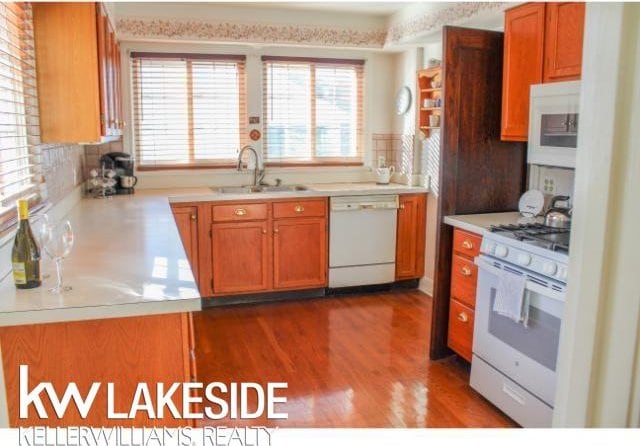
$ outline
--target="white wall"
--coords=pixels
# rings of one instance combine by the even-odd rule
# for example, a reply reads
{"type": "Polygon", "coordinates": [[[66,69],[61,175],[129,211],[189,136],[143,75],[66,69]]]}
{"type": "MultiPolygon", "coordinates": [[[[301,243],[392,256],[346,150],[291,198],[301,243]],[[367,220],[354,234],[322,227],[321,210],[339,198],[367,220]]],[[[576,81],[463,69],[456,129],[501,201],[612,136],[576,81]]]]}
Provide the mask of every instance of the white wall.
{"type": "Polygon", "coordinates": [[[640,151],[637,144],[640,139],[640,55],[640,5],[629,3],[588,3],[587,8],[583,54],[580,118],[574,204],[568,286],[560,345],[554,426],[571,427],[640,427],[640,282],[638,278],[638,255],[640,244],[637,230],[640,219],[640,151]]]}
{"type": "MultiPolygon", "coordinates": [[[[259,116],[262,123],[262,55],[278,55],[365,59],[364,122],[365,167],[347,167],[267,168],[266,181],[272,181],[278,177],[287,183],[305,182],[370,181],[374,178],[369,168],[371,161],[371,134],[376,133],[388,133],[392,131],[394,58],[393,54],[360,50],[313,49],[279,46],[261,46],[190,43],[142,42],[121,42],[123,66],[122,70],[124,88],[125,120],[132,123],[130,92],[131,83],[129,55],[131,51],[188,52],[206,52],[218,54],[239,54],[246,55],[247,107],[249,116],[259,116]]],[[[139,172],[139,187],[144,188],[235,185],[248,183],[247,175],[240,175],[233,169],[202,169],[204,170],[139,172]]],[[[132,154],[133,140],[131,126],[126,126],[123,137],[124,149],[132,154]]],[[[260,151],[263,144],[259,141],[252,144],[260,151]]],[[[262,130],[262,125],[249,125],[250,129],[257,128],[262,130]]]]}

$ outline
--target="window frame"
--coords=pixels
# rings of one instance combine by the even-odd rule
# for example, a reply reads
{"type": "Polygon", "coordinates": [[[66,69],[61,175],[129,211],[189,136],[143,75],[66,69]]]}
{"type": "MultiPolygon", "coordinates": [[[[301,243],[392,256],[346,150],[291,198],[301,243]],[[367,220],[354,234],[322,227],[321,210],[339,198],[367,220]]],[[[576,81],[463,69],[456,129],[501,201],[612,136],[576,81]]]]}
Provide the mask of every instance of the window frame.
{"type": "Polygon", "coordinates": [[[9,174],[19,172],[28,172],[17,179],[4,184],[0,190],[12,184],[28,181],[24,188],[8,195],[0,194],[0,236],[3,236],[15,226],[18,220],[17,211],[13,203],[22,198],[28,199],[31,214],[47,206],[46,187],[42,170],[42,148],[40,144],[39,109],[38,104],[36,62],[34,36],[33,15],[30,2],[9,2],[2,5],[7,14],[13,14],[14,18],[3,17],[7,27],[4,31],[9,34],[8,38],[17,39],[17,44],[6,40],[5,36],[1,37],[14,51],[0,51],[8,59],[18,60],[17,65],[1,62],[5,68],[13,72],[10,77],[3,74],[2,77],[20,86],[16,89],[7,87],[7,96],[13,95],[12,100],[2,97],[1,102],[16,104],[13,109],[8,109],[2,113],[16,116],[13,123],[1,123],[0,128],[0,136],[20,140],[20,145],[14,146],[0,147],[0,151],[15,151],[14,157],[0,158],[0,164],[18,163],[19,164],[0,173],[0,179],[9,174]],[[19,72],[20,79],[13,78],[19,72]],[[1,135],[6,132],[15,135],[1,135]],[[16,29],[9,31],[9,26],[16,29]],[[22,148],[22,153],[16,152],[22,148]]]}
{"type": "Polygon", "coordinates": [[[262,55],[261,59],[262,63],[262,85],[263,91],[262,100],[263,139],[262,148],[265,166],[273,167],[354,166],[363,166],[365,162],[365,154],[366,150],[364,134],[365,118],[365,59],[318,58],[287,56],[278,56],[262,55]],[[288,63],[297,63],[310,66],[311,73],[310,90],[310,142],[313,155],[310,160],[291,158],[287,162],[287,158],[269,157],[268,142],[268,102],[269,96],[267,90],[267,76],[268,64],[277,62],[288,63]],[[318,157],[316,138],[317,133],[316,108],[317,95],[315,70],[317,66],[343,65],[356,68],[356,92],[358,100],[356,107],[356,157],[318,157]]]}
{"type": "Polygon", "coordinates": [[[231,159],[218,162],[213,160],[197,161],[193,155],[195,151],[193,122],[194,118],[193,107],[192,61],[203,61],[235,62],[241,65],[239,76],[239,125],[238,129],[239,143],[238,150],[248,142],[248,121],[247,92],[246,55],[236,54],[221,54],[177,52],[160,52],[138,51],[130,51],[129,57],[131,85],[130,100],[132,122],[131,133],[132,150],[136,161],[136,170],[143,172],[170,170],[215,169],[225,169],[236,166],[235,161],[231,159]],[[189,68],[187,74],[188,78],[187,85],[189,92],[187,99],[189,104],[188,127],[188,145],[189,161],[184,163],[167,163],[145,164],[141,162],[138,144],[139,133],[137,113],[135,109],[136,103],[137,82],[135,58],[185,60],[189,68]]]}

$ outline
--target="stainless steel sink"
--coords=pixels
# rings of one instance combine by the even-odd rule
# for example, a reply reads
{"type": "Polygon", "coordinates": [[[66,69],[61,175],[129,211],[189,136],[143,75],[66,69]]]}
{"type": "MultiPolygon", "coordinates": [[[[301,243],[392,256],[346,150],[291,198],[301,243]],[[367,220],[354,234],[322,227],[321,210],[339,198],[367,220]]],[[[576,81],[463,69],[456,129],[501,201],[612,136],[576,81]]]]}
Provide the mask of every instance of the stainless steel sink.
{"type": "Polygon", "coordinates": [[[213,187],[211,188],[214,192],[226,194],[252,194],[257,193],[280,192],[287,192],[306,191],[307,187],[300,185],[282,185],[278,186],[241,186],[219,187],[213,187]]]}

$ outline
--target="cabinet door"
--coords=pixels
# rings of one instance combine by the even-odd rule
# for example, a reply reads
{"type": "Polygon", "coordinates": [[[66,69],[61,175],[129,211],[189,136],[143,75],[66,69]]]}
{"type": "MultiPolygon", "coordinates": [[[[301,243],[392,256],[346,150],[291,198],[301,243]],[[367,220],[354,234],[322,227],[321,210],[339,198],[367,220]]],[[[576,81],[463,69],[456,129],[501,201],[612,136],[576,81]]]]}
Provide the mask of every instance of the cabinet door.
{"type": "Polygon", "coordinates": [[[96,10],[96,26],[98,50],[99,91],[100,107],[100,117],[101,135],[108,135],[108,122],[110,118],[108,80],[108,39],[107,24],[108,20],[101,4],[98,3],[96,10]]]}
{"type": "Polygon", "coordinates": [[[115,78],[114,49],[115,35],[108,20],[107,21],[107,30],[108,28],[107,45],[108,75],[107,80],[109,117],[107,123],[107,135],[111,136],[115,134],[116,101],[115,78]]]}
{"type": "Polygon", "coordinates": [[[120,48],[119,44],[115,43],[115,68],[116,66],[115,74],[116,84],[115,95],[117,104],[116,111],[116,128],[119,134],[121,134],[124,124],[122,89],[121,62],[120,48]]]}
{"type": "Polygon", "coordinates": [[[474,310],[461,303],[454,299],[450,299],[449,321],[448,334],[448,346],[465,359],[470,362],[472,358],[473,332],[474,330],[474,318],[475,314],[474,310]]]}
{"type": "Polygon", "coordinates": [[[545,43],[544,82],[575,80],[580,79],[581,73],[582,54],[585,13],[585,4],[581,2],[559,2],[555,3],[548,3],[546,9],[545,43]]]}
{"type": "Polygon", "coordinates": [[[505,12],[502,107],[501,139],[509,141],[526,141],[528,137],[529,105],[530,85],[542,83],[544,44],[545,10],[545,3],[528,3],[505,12]]]}
{"type": "Polygon", "coordinates": [[[274,222],[274,289],[325,287],[327,283],[327,270],[328,266],[327,247],[327,231],[326,218],[315,218],[311,217],[280,220],[274,222]]]}
{"type": "Polygon", "coordinates": [[[418,278],[423,277],[424,271],[425,241],[426,235],[426,195],[422,194],[400,195],[400,207],[398,211],[396,248],[396,280],[418,278]]]}
{"type": "Polygon", "coordinates": [[[197,283],[198,280],[198,261],[199,257],[198,250],[198,208],[195,206],[173,206],[172,209],[176,223],[183,245],[186,255],[197,283]]]}
{"type": "Polygon", "coordinates": [[[266,290],[270,288],[270,253],[268,229],[268,223],[263,221],[256,222],[226,223],[217,223],[212,225],[212,253],[213,285],[215,294],[253,292],[266,290]]]}
{"type": "MultiPolygon", "coordinates": [[[[178,427],[190,424],[189,420],[173,417],[170,411],[165,411],[164,419],[150,418],[146,411],[137,411],[135,419],[120,419],[108,418],[107,407],[107,393],[103,386],[97,394],[85,419],[81,416],[75,404],[71,403],[62,417],[56,417],[48,398],[43,398],[44,406],[50,416],[46,419],[40,418],[32,405],[28,410],[27,418],[20,418],[20,389],[22,384],[18,371],[20,365],[29,365],[29,378],[31,382],[50,382],[60,397],[65,392],[71,380],[85,393],[93,382],[113,382],[120,397],[115,399],[115,410],[119,412],[130,410],[125,398],[133,395],[141,382],[148,383],[152,400],[160,396],[156,391],[156,383],[190,382],[187,314],[181,313],[166,314],[53,323],[0,327],[0,340],[6,397],[2,402],[7,414],[10,427],[42,425],[50,427],[65,427],[83,425],[140,427],[178,427]]],[[[178,408],[183,406],[183,393],[177,390],[172,398],[178,408]]],[[[56,441],[47,444],[61,444],[56,441]]]]}

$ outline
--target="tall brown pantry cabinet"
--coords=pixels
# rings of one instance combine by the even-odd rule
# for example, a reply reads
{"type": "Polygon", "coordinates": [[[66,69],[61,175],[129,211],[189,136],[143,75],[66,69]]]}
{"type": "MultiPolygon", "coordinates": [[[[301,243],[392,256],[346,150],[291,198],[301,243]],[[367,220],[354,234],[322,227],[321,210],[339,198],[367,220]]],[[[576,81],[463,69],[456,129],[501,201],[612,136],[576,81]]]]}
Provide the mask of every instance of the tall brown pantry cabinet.
{"type": "Polygon", "coordinates": [[[499,32],[452,27],[444,27],[443,32],[443,118],[440,138],[439,193],[437,223],[436,249],[430,355],[433,360],[448,355],[447,339],[449,319],[453,233],[452,227],[443,223],[446,215],[496,212],[516,210],[519,197],[524,189],[526,152],[524,143],[500,141],[503,44],[503,34],[499,32]]]}

